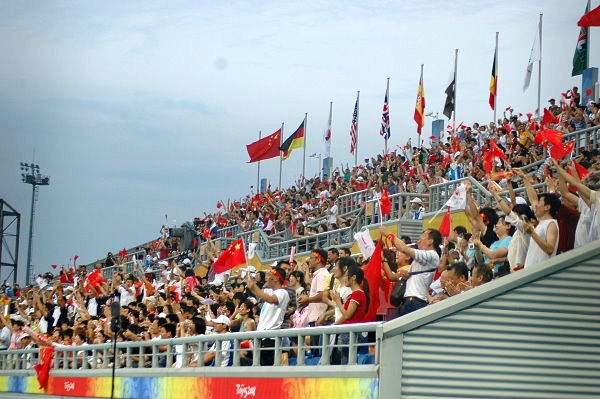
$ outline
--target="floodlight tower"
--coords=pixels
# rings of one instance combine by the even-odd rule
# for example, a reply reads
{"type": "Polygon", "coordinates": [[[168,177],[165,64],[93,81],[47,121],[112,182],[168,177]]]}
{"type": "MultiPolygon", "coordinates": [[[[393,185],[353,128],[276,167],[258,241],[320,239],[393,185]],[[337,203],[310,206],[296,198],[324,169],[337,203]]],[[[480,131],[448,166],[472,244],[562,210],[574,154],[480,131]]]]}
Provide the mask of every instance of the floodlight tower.
{"type": "Polygon", "coordinates": [[[28,251],[26,271],[26,284],[33,283],[33,272],[31,260],[32,252],[33,226],[35,211],[35,204],[37,200],[38,186],[48,186],[50,180],[49,176],[43,175],[41,174],[39,165],[33,163],[29,164],[21,162],[20,164],[22,180],[25,183],[32,185],[32,194],[30,220],[29,233],[28,251]]]}

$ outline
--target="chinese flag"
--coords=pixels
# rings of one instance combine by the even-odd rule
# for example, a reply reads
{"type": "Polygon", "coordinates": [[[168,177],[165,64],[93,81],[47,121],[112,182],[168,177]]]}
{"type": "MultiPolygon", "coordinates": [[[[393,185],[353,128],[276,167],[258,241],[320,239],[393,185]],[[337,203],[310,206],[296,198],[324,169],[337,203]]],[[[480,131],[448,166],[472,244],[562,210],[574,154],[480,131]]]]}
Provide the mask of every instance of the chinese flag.
{"type": "Polygon", "coordinates": [[[391,214],[392,208],[392,203],[390,199],[389,198],[389,193],[387,189],[384,189],[382,196],[379,200],[380,207],[381,209],[381,213],[383,216],[391,214]]]}
{"type": "Polygon", "coordinates": [[[451,225],[450,207],[447,207],[447,211],[442,220],[439,229],[439,231],[443,237],[447,237],[450,235],[451,225]]]}
{"type": "Polygon", "coordinates": [[[545,126],[550,123],[559,123],[559,121],[548,109],[544,108],[544,112],[542,120],[542,126],[545,126]]]}
{"type": "Polygon", "coordinates": [[[380,238],[367,265],[363,266],[364,276],[368,283],[370,294],[370,300],[368,308],[364,318],[364,322],[376,321],[377,311],[380,304],[379,301],[379,293],[382,283],[381,273],[382,257],[382,247],[383,239],[380,238]]]}
{"type": "MultiPolygon", "coordinates": [[[[591,172],[579,163],[575,161],[573,161],[576,170],[579,178],[580,180],[584,180],[587,176],[591,174],[591,172]]],[[[567,173],[572,174],[570,170],[567,170],[567,173]]]]}
{"type": "Polygon", "coordinates": [[[549,150],[551,158],[558,160],[572,153],[575,143],[574,141],[570,141],[572,142],[562,143],[558,145],[554,145],[549,150]]]}
{"type": "Polygon", "coordinates": [[[545,140],[556,146],[561,145],[563,141],[563,133],[559,131],[550,129],[542,129],[542,133],[545,140]]]}
{"type": "Polygon", "coordinates": [[[247,162],[250,163],[273,158],[281,156],[280,155],[281,133],[281,129],[276,131],[276,132],[257,141],[247,145],[247,150],[251,160],[247,162]]]}
{"type": "Polygon", "coordinates": [[[239,265],[246,263],[246,258],[245,253],[244,244],[242,239],[238,239],[233,242],[226,250],[222,252],[218,259],[215,262],[213,266],[216,273],[222,273],[231,269],[239,265]]]}

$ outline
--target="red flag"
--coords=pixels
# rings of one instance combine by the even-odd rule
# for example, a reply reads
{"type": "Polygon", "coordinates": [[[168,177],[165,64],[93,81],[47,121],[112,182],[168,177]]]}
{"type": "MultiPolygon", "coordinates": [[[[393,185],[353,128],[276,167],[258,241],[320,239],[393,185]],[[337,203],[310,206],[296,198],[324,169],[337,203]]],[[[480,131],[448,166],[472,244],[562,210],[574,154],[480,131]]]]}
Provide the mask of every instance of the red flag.
{"type": "Polygon", "coordinates": [[[550,123],[559,123],[559,121],[553,113],[548,110],[549,109],[544,108],[544,111],[542,121],[542,126],[545,126],[550,123]]]}
{"type": "Polygon", "coordinates": [[[220,201],[218,201],[216,206],[219,210],[222,206],[222,202],[220,201]]]}
{"type": "Polygon", "coordinates": [[[379,301],[379,290],[381,287],[381,276],[382,254],[382,250],[383,236],[378,241],[373,253],[367,265],[363,266],[364,276],[369,285],[370,299],[369,307],[365,315],[364,322],[376,321],[377,311],[380,304],[379,301]]]}
{"type": "Polygon", "coordinates": [[[534,138],[534,143],[539,145],[544,143],[544,138],[542,129],[538,130],[534,138]]]}
{"type": "Polygon", "coordinates": [[[39,349],[40,355],[40,363],[33,366],[37,375],[37,379],[40,385],[40,389],[46,390],[48,386],[50,368],[54,354],[55,348],[54,346],[44,346],[39,349]]]}
{"type": "Polygon", "coordinates": [[[231,269],[239,265],[246,263],[246,259],[243,240],[241,239],[237,239],[224,251],[221,254],[217,260],[215,261],[213,266],[216,273],[222,273],[231,269]]]}
{"type": "Polygon", "coordinates": [[[58,266],[59,265],[53,264],[50,266],[54,269],[56,269],[58,266]]]}
{"type": "Polygon", "coordinates": [[[118,256],[122,258],[126,257],[127,255],[127,250],[128,249],[124,248],[123,249],[119,251],[118,256]]]}
{"type": "Polygon", "coordinates": [[[491,140],[490,141],[490,152],[492,152],[492,156],[494,157],[498,157],[504,160],[507,160],[506,154],[496,145],[495,141],[491,140]]]}
{"type": "Polygon", "coordinates": [[[447,207],[447,210],[441,222],[439,229],[438,229],[441,234],[443,237],[447,237],[450,235],[451,227],[451,222],[450,207],[447,207]]]}
{"type": "Polygon", "coordinates": [[[599,6],[588,12],[582,16],[578,22],[578,26],[582,27],[599,26],[600,26],[600,4],[599,6]]]}
{"type": "MultiPolygon", "coordinates": [[[[575,161],[573,161],[574,164],[578,175],[580,180],[584,180],[585,178],[591,174],[591,172],[579,163],[575,161]]],[[[570,174],[571,174],[571,171],[569,170],[566,171],[570,174]]]]}
{"type": "Polygon", "coordinates": [[[73,259],[74,259],[74,263],[75,262],[79,259],[79,255],[75,255],[73,259]]]}
{"type": "Polygon", "coordinates": [[[545,140],[554,145],[561,145],[563,142],[563,133],[559,131],[550,129],[542,129],[542,133],[545,140]]]}
{"type": "Polygon", "coordinates": [[[421,73],[419,82],[417,95],[415,108],[414,115],[414,119],[417,125],[417,132],[420,136],[423,127],[425,123],[425,117],[424,113],[425,107],[425,100],[423,84],[423,74],[421,69],[421,73]]]}
{"type": "Polygon", "coordinates": [[[251,160],[247,162],[250,163],[273,158],[280,156],[280,151],[279,147],[281,142],[281,129],[276,131],[276,132],[257,141],[247,145],[247,150],[251,160]]]}
{"type": "Polygon", "coordinates": [[[558,145],[553,145],[550,149],[549,151],[552,159],[558,160],[572,153],[573,150],[576,143],[573,141],[565,143],[562,143],[558,145]]]}
{"type": "Polygon", "coordinates": [[[384,189],[382,196],[379,200],[381,211],[382,216],[383,216],[391,214],[392,208],[392,203],[390,199],[389,198],[389,193],[387,189],[384,189]]]}

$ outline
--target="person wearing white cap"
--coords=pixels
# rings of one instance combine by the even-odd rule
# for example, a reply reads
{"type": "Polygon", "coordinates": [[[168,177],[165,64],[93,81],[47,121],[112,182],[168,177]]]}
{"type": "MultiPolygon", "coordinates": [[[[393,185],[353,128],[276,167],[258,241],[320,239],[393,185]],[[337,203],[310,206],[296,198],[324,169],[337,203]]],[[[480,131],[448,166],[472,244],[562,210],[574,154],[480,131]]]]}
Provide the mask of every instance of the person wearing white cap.
{"type": "Polygon", "coordinates": [[[409,216],[408,218],[412,220],[422,220],[425,212],[425,208],[423,206],[423,201],[418,197],[414,197],[410,202],[411,206],[410,207],[409,216]]]}
{"type": "MultiPolygon", "coordinates": [[[[223,334],[229,332],[230,320],[227,316],[223,314],[212,320],[214,331],[217,334],[223,334]]],[[[220,367],[226,367],[231,365],[231,340],[224,340],[220,342],[221,360],[220,367]]],[[[217,344],[219,341],[215,341],[209,350],[204,355],[203,362],[204,360],[204,365],[210,365],[215,366],[214,362],[216,357],[217,344]]]]}

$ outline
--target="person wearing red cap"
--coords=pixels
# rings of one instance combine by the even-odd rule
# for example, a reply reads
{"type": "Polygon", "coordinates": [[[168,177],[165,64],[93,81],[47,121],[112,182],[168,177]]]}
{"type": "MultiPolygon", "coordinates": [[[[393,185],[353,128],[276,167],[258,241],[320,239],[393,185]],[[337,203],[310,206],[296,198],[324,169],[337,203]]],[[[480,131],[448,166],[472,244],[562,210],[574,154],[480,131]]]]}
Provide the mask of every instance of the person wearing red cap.
{"type": "MultiPolygon", "coordinates": [[[[260,318],[256,330],[259,331],[280,329],[290,300],[288,293],[284,287],[286,279],[286,273],[281,267],[274,267],[266,273],[265,280],[264,289],[259,288],[256,283],[255,278],[251,276],[251,272],[246,274],[246,281],[247,287],[257,300],[264,302],[260,312],[260,318]]],[[[260,350],[260,365],[274,365],[275,350],[260,350]]],[[[259,345],[263,348],[274,348],[275,344],[275,340],[270,338],[264,338],[259,345]]]]}

